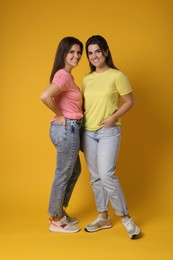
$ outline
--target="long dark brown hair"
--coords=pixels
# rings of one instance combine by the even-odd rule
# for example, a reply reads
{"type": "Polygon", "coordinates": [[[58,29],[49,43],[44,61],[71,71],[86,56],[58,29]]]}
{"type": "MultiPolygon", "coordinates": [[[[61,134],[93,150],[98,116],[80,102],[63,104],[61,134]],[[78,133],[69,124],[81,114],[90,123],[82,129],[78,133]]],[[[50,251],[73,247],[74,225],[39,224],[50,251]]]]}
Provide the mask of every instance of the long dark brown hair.
{"type": "MultiPolygon", "coordinates": [[[[92,44],[96,44],[100,47],[102,54],[106,57],[106,61],[105,59],[107,65],[111,68],[117,69],[117,68],[114,64],[110,50],[106,40],[102,36],[98,35],[95,35],[91,36],[86,42],[86,46],[85,44],[86,49],[86,53],[88,60],[90,59],[88,57],[88,46],[92,44]],[[104,54],[107,53],[107,56],[104,54]]],[[[93,65],[92,65],[90,61],[89,62],[89,64],[91,71],[92,72],[96,70],[96,67],[93,65]]]]}
{"type": "Polygon", "coordinates": [[[56,53],[52,70],[50,77],[50,84],[52,81],[54,76],[57,71],[64,68],[65,66],[65,59],[67,54],[72,46],[72,45],[77,44],[79,45],[81,50],[81,55],[83,51],[83,45],[81,41],[74,37],[69,36],[64,38],[60,41],[60,42],[57,48],[57,49],[56,53]]]}

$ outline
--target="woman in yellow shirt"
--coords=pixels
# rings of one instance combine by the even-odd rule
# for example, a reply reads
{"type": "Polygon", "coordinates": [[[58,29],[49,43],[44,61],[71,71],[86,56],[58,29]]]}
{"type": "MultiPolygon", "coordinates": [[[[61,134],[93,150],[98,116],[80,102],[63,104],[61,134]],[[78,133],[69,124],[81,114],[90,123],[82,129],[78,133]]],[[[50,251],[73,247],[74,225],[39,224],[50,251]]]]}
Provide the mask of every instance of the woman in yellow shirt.
{"type": "Polygon", "coordinates": [[[101,35],[94,35],[87,40],[86,45],[86,51],[91,71],[83,79],[84,114],[83,131],[82,137],[83,149],[87,165],[91,175],[91,182],[99,215],[97,219],[85,227],[85,230],[89,232],[94,232],[103,229],[112,228],[112,223],[108,211],[108,202],[109,200],[116,214],[122,218],[122,222],[130,238],[133,238],[140,234],[140,229],[135,223],[129,215],[124,195],[117,176],[115,175],[116,165],[116,160],[118,155],[121,133],[121,121],[120,117],[132,108],[134,100],[131,87],[128,79],[124,73],[115,67],[112,58],[107,42],[101,35]],[[120,106],[120,101],[122,102],[120,106]]]}

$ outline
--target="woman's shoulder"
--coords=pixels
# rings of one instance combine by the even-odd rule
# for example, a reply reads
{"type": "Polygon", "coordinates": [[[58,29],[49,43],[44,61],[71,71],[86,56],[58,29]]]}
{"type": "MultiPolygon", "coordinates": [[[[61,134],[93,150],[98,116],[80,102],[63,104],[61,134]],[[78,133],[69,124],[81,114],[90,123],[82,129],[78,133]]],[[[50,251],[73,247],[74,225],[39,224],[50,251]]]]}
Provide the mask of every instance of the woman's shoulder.
{"type": "Polygon", "coordinates": [[[107,71],[111,74],[117,75],[121,75],[124,73],[120,70],[115,68],[111,68],[107,71]]]}
{"type": "Polygon", "coordinates": [[[83,83],[91,79],[93,75],[93,72],[90,72],[84,75],[82,80],[83,82],[83,83]]]}
{"type": "Polygon", "coordinates": [[[116,79],[119,78],[126,78],[127,77],[125,73],[121,70],[117,69],[110,69],[110,75],[111,73],[113,77],[114,75],[116,79]]]}
{"type": "Polygon", "coordinates": [[[72,76],[69,74],[71,73],[69,73],[63,69],[61,69],[57,71],[54,76],[52,82],[59,85],[69,85],[72,80],[72,76]]]}
{"type": "Polygon", "coordinates": [[[60,77],[71,77],[70,73],[69,73],[64,69],[59,69],[55,74],[57,78],[57,76],[60,77]]]}
{"type": "Polygon", "coordinates": [[[83,76],[83,80],[85,78],[87,78],[93,75],[93,72],[89,72],[83,76]]]}

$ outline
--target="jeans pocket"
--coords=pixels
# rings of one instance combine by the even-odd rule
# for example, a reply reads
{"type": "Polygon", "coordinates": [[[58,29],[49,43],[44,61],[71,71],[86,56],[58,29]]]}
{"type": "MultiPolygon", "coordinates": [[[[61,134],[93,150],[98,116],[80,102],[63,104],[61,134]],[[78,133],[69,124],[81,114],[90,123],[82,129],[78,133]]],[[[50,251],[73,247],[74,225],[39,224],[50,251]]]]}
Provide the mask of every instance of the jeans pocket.
{"type": "Polygon", "coordinates": [[[56,145],[63,143],[61,142],[65,142],[67,137],[66,130],[62,124],[58,123],[53,123],[52,125],[51,123],[50,129],[50,133],[49,133],[51,141],[52,141],[55,146],[58,146],[56,145]]]}

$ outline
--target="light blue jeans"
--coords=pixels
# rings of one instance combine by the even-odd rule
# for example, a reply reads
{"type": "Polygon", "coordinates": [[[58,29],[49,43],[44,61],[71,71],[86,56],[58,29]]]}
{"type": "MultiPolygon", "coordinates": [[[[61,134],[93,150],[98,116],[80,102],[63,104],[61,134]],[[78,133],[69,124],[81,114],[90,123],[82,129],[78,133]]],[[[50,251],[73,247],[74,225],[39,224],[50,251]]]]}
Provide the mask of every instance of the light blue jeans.
{"type": "Polygon", "coordinates": [[[123,216],[128,214],[128,212],[124,195],[117,176],[115,176],[116,164],[119,149],[121,133],[121,129],[120,126],[116,126],[112,127],[103,127],[96,131],[82,130],[82,145],[87,165],[91,175],[91,182],[95,198],[98,213],[99,212],[103,212],[108,210],[108,202],[109,200],[115,212],[118,216],[123,216]]]}
{"type": "Polygon", "coordinates": [[[72,194],[72,192],[80,174],[81,170],[81,166],[79,156],[80,136],[80,132],[82,121],[80,120],[76,120],[66,119],[66,128],[61,124],[54,122],[51,123],[50,130],[50,137],[57,150],[56,165],[55,173],[51,191],[49,203],[49,207],[48,212],[50,216],[63,216],[63,207],[67,207],[72,194]]]}

